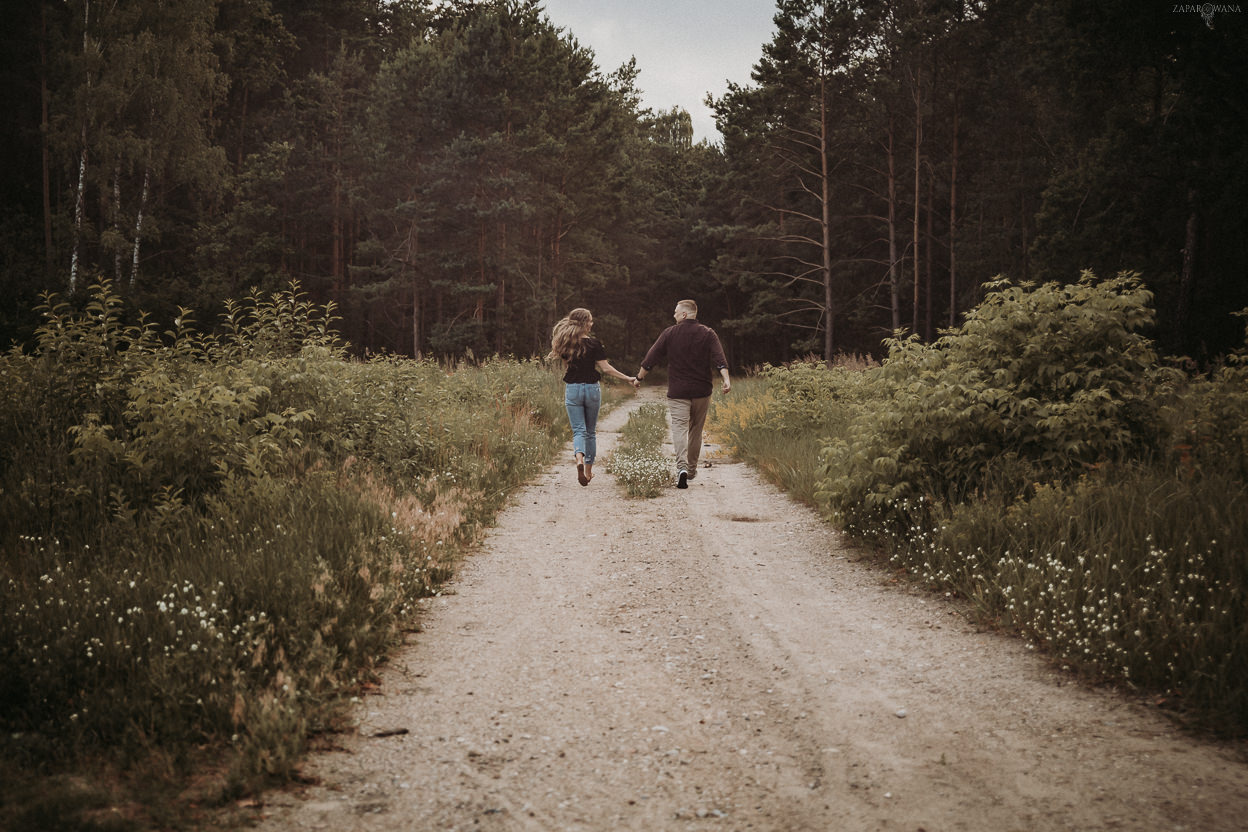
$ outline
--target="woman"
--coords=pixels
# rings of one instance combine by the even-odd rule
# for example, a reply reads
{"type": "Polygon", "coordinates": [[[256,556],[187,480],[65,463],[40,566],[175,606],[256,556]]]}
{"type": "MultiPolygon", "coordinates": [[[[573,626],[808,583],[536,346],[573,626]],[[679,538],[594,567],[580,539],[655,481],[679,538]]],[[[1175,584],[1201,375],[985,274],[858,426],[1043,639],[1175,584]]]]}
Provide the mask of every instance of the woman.
{"type": "Polygon", "coordinates": [[[596,424],[601,402],[600,377],[603,372],[626,381],[636,389],[640,384],[636,377],[628,376],[614,368],[607,359],[605,349],[599,340],[589,335],[593,322],[592,314],[587,308],[577,308],[553,326],[550,357],[561,360],[565,368],[565,404],[573,434],[573,446],[579,484],[586,486],[593,477],[592,467],[596,457],[596,424]]]}

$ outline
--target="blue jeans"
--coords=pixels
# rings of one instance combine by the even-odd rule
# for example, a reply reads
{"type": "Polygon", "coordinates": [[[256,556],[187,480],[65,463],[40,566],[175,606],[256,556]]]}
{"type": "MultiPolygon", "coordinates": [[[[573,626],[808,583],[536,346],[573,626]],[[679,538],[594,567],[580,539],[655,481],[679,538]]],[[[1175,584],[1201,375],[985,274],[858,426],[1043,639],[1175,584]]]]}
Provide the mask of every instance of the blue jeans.
{"type": "Polygon", "coordinates": [[[584,454],[584,462],[591,465],[594,461],[596,454],[596,425],[601,403],[601,389],[597,383],[568,383],[565,387],[565,404],[573,434],[573,452],[584,454]]]}

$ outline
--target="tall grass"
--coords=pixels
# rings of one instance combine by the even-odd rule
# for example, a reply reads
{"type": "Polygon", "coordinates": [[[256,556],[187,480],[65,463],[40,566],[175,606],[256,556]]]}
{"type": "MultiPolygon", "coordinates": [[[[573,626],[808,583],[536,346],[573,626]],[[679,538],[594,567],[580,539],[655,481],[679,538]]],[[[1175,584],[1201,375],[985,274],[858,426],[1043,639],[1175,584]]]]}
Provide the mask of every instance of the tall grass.
{"type": "Polygon", "coordinates": [[[884,365],[853,370],[804,363],[765,370],[756,378],[734,386],[733,400],[718,402],[711,423],[733,450],[864,543],[879,547],[886,558],[937,590],[972,600],[983,619],[1019,633],[1071,671],[1148,693],[1151,700],[1176,709],[1191,723],[1232,737],[1248,733],[1248,427],[1248,354],[1235,355],[1211,375],[1186,377],[1162,364],[1136,330],[1149,321],[1148,296],[1129,277],[1097,283],[1088,275],[1072,286],[1020,287],[992,283],[986,303],[968,315],[968,324],[930,345],[896,340],[884,365]]]}
{"type": "Polygon", "coordinates": [[[1248,575],[1243,543],[1248,540],[1248,485],[1217,470],[1198,477],[1179,477],[1151,466],[1130,465],[1091,474],[1068,486],[1041,486],[1032,498],[1006,507],[988,502],[958,507],[927,541],[917,536],[893,556],[935,586],[952,588],[975,601],[985,615],[1028,636],[1065,664],[1095,678],[1116,680],[1161,694],[1209,728],[1242,733],[1248,720],[1248,620],[1244,596],[1248,575]]]}
{"type": "Polygon", "coordinates": [[[88,764],[132,773],[131,786],[140,789],[156,756],[174,791],[205,749],[215,749],[217,797],[240,793],[294,772],[309,734],[336,723],[346,702],[413,619],[414,601],[437,590],[515,486],[548,462],[567,433],[559,377],[538,363],[494,360],[460,368],[392,358],[352,361],[332,331],[332,308],[314,308],[295,288],[231,305],[218,335],[197,335],[188,313],[166,334],[142,319],[125,325],[121,302],[104,283],[81,312],[50,299],[34,351],[12,350],[0,359],[0,551],[0,703],[0,779],[10,784],[88,764]]]}
{"type": "Polygon", "coordinates": [[[734,382],[732,396],[715,398],[708,421],[709,429],[739,456],[756,467],[768,480],[780,486],[799,501],[818,508],[822,470],[821,453],[827,438],[843,432],[855,414],[854,408],[869,394],[860,389],[861,371],[876,364],[869,359],[854,355],[838,356],[831,368],[811,359],[780,367],[765,367],[757,373],[734,382]]]}

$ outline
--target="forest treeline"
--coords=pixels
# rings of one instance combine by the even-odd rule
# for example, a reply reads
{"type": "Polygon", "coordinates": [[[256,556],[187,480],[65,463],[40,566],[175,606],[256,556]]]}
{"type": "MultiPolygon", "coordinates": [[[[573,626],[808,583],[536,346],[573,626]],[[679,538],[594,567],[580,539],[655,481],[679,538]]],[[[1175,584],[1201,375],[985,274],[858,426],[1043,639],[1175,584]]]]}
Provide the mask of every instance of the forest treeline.
{"type": "Polygon", "coordinates": [[[1208,18],[1164,4],[1066,0],[777,0],[774,31],[751,78],[713,101],[723,142],[694,142],[688,113],[642,107],[637,66],[605,67],[535,0],[124,0],[41,0],[12,8],[3,33],[3,136],[0,341],[31,343],[45,290],[85,304],[91,282],[107,278],[132,307],[171,321],[187,306],[210,324],[227,299],[299,283],[319,302],[334,302],[353,350],[431,356],[539,353],[553,321],[573,305],[589,305],[614,353],[640,354],[678,297],[697,297],[737,366],[846,352],[880,353],[882,339],[902,328],[930,340],[977,304],[990,277],[1066,282],[1083,269],[1138,272],[1159,303],[1155,336],[1164,349],[1205,360],[1239,344],[1239,327],[1228,313],[1248,305],[1247,224],[1248,17],[1228,6],[1208,18]]]}

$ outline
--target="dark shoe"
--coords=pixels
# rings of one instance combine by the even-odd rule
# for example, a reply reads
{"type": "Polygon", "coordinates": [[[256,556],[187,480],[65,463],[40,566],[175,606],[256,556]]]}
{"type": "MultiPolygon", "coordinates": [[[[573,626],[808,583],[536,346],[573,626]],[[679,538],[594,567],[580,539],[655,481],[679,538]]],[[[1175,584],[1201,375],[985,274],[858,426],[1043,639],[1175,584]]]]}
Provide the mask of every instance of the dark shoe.
{"type": "Polygon", "coordinates": [[[581,486],[588,486],[589,481],[584,472],[584,464],[578,462],[577,467],[577,473],[578,481],[581,486]]]}
{"type": "Polygon", "coordinates": [[[678,477],[676,485],[677,489],[686,489],[688,486],[688,472],[683,470],[678,472],[678,477]]]}

